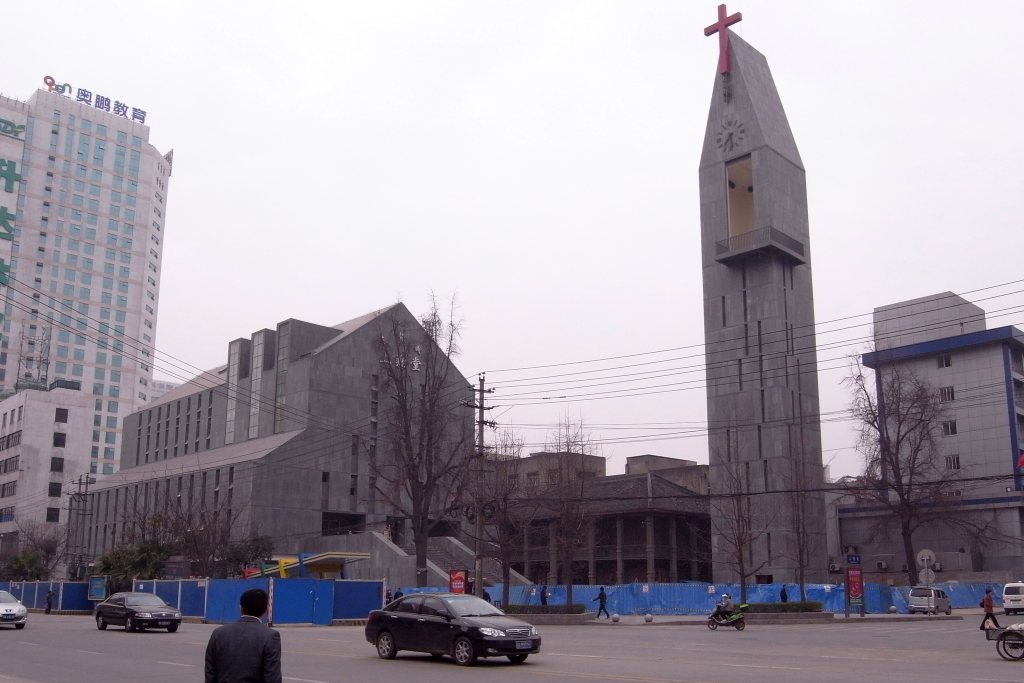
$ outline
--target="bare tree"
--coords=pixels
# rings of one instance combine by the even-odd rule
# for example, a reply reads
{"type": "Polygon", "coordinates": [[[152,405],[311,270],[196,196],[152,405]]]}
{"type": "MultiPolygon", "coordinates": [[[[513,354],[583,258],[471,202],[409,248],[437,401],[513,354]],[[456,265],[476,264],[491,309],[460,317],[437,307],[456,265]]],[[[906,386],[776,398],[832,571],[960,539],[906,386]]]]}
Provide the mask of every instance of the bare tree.
{"type": "Polygon", "coordinates": [[[739,443],[734,430],[728,430],[726,439],[736,439],[726,444],[726,457],[711,471],[711,488],[710,515],[712,532],[719,544],[713,557],[723,564],[735,575],[740,586],[740,602],[746,602],[747,580],[757,574],[768,562],[767,558],[758,563],[754,561],[753,546],[770,531],[774,520],[772,508],[764,499],[755,505],[745,464],[732,457],[739,443]]]}
{"type": "Polygon", "coordinates": [[[201,498],[189,503],[179,498],[147,500],[142,489],[125,488],[126,504],[119,515],[122,531],[118,544],[121,554],[111,561],[131,561],[137,576],[161,573],[165,560],[175,554],[185,557],[195,574],[213,578],[225,578],[268,554],[271,549],[269,540],[256,534],[242,532],[240,523],[248,508],[224,497],[215,503],[201,498]]]}
{"type": "Polygon", "coordinates": [[[937,439],[945,416],[938,392],[909,368],[894,365],[878,370],[873,379],[867,376],[857,357],[852,362],[851,374],[844,381],[853,393],[851,413],[857,422],[859,437],[858,447],[866,461],[863,496],[887,512],[876,525],[876,533],[884,533],[890,523],[897,525],[902,543],[909,583],[916,583],[914,533],[926,525],[943,524],[983,536],[987,529],[964,518],[958,497],[951,495],[964,484],[957,479],[958,470],[948,469],[937,439]]]}
{"type": "Polygon", "coordinates": [[[548,438],[548,449],[556,456],[553,465],[547,472],[546,485],[541,494],[541,515],[549,514],[552,522],[551,530],[566,591],[566,605],[573,605],[574,564],[583,541],[587,517],[585,509],[587,483],[590,478],[591,471],[587,465],[588,456],[595,455],[596,449],[582,420],[572,420],[567,413],[548,438]]]}
{"type": "Polygon", "coordinates": [[[485,473],[473,484],[472,495],[477,504],[477,512],[482,518],[482,543],[491,549],[490,554],[500,564],[502,575],[502,604],[508,604],[511,563],[519,547],[523,523],[528,523],[529,517],[522,514],[524,506],[520,496],[520,483],[523,440],[510,430],[502,430],[497,433],[494,449],[487,457],[485,473]]]}
{"type": "Polygon", "coordinates": [[[791,559],[795,567],[795,579],[799,587],[799,598],[801,602],[806,601],[806,577],[808,569],[815,560],[810,553],[815,545],[812,541],[810,518],[812,513],[808,491],[821,485],[821,478],[811,476],[810,466],[803,457],[802,448],[798,447],[798,453],[791,460],[791,471],[787,479],[787,488],[788,508],[790,512],[793,538],[791,559]]]}
{"type": "Polygon", "coordinates": [[[64,560],[66,552],[66,526],[49,523],[16,520],[22,552],[30,552],[39,557],[40,562],[45,570],[47,577],[52,576],[59,564],[64,560]]]}
{"type": "Polygon", "coordinates": [[[469,385],[453,364],[461,323],[454,318],[454,298],[446,319],[439,309],[437,300],[433,298],[430,310],[418,323],[401,306],[383,318],[376,342],[382,374],[382,395],[380,441],[371,447],[369,459],[377,490],[394,509],[409,520],[415,548],[417,586],[427,585],[427,551],[431,531],[443,521],[443,512],[461,497],[474,456],[472,413],[464,399],[469,385]]]}

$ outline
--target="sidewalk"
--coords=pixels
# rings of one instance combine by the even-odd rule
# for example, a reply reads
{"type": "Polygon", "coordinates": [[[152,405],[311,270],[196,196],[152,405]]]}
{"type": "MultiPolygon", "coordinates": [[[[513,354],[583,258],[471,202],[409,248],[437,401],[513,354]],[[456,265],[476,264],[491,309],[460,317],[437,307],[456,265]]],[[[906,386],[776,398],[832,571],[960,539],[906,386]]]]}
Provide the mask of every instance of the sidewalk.
{"type": "MultiPolygon", "coordinates": [[[[787,622],[792,625],[810,623],[820,624],[889,623],[932,621],[945,621],[976,620],[980,623],[983,610],[976,608],[954,610],[952,615],[890,614],[868,614],[863,617],[852,612],[848,620],[843,613],[834,614],[832,621],[816,619],[812,622],[787,622]]],[[[652,622],[646,623],[644,615],[620,615],[618,623],[609,618],[593,619],[585,623],[592,625],[611,626],[627,625],[631,626],[670,625],[683,625],[706,626],[708,615],[652,615],[652,622]]],[[[996,617],[1004,627],[1019,620],[1024,623],[1024,618],[1005,616],[997,613],[996,617]]],[[[757,624],[755,618],[768,615],[748,615],[748,626],[768,626],[780,624],[768,623],[757,624]]]]}

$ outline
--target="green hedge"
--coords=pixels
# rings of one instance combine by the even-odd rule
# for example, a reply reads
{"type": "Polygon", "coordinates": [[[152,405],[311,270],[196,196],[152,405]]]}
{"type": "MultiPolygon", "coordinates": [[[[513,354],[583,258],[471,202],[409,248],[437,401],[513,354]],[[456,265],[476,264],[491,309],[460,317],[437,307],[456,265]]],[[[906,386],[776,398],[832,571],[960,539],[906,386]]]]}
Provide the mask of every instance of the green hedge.
{"type": "Polygon", "coordinates": [[[750,603],[747,612],[750,613],[770,613],[793,612],[821,612],[822,605],[820,601],[790,601],[788,602],[750,603]]]}
{"type": "Polygon", "coordinates": [[[581,604],[565,605],[536,605],[510,604],[501,608],[508,614],[581,614],[585,612],[585,605],[581,604]]]}

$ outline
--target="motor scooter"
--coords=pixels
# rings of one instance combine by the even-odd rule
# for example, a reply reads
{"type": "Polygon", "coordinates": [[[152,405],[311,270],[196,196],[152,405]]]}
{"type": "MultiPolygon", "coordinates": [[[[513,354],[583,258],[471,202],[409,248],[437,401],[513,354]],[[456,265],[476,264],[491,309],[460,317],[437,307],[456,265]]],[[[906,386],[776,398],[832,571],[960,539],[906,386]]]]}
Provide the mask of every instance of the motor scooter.
{"type": "Polygon", "coordinates": [[[732,627],[739,631],[745,630],[745,617],[744,612],[748,609],[749,605],[745,603],[740,605],[728,614],[720,614],[717,609],[708,619],[707,626],[710,630],[716,630],[719,626],[728,627],[732,627]]]}

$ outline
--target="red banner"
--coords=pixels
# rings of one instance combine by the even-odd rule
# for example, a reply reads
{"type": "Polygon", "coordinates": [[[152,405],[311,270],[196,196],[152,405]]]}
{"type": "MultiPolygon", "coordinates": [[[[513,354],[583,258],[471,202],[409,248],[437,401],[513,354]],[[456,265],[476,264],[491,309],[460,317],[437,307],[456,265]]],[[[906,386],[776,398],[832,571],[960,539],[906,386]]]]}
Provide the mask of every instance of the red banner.
{"type": "Polygon", "coordinates": [[[849,605],[862,605],[864,597],[864,589],[862,568],[859,566],[847,566],[846,587],[849,605]]]}
{"type": "Polygon", "coordinates": [[[449,591],[453,593],[464,593],[466,588],[466,583],[468,576],[468,570],[449,570],[449,591]]]}

